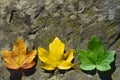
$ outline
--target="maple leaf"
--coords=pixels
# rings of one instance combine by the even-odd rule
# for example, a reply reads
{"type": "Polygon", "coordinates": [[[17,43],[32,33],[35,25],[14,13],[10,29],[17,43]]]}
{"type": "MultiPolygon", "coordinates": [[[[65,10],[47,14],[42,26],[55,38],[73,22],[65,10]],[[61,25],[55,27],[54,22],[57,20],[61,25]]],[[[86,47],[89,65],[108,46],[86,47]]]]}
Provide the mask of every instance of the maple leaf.
{"type": "Polygon", "coordinates": [[[95,36],[93,36],[93,37],[88,43],[88,50],[84,51],[86,50],[79,50],[77,51],[78,55],[78,58],[81,63],[80,68],[84,70],[92,70],[96,69],[100,71],[106,71],[111,69],[111,66],[110,65],[114,60],[115,51],[114,50],[110,50],[106,51],[104,50],[104,46],[102,42],[95,36]]]}
{"type": "Polygon", "coordinates": [[[42,62],[40,66],[45,69],[48,70],[53,70],[57,68],[60,69],[68,69],[72,67],[73,66],[73,62],[72,64],[71,62],[74,57],[73,55],[74,51],[73,49],[70,50],[65,53],[64,54],[64,50],[65,46],[64,43],[61,42],[57,36],[53,41],[53,42],[49,44],[49,51],[48,51],[43,48],[39,47],[38,50],[38,56],[39,58],[42,62]]]}
{"type": "Polygon", "coordinates": [[[35,58],[36,54],[36,50],[32,50],[29,52],[26,51],[27,46],[26,45],[22,39],[23,38],[18,38],[18,39],[15,43],[12,51],[4,50],[2,50],[2,56],[5,62],[6,67],[12,69],[20,69],[18,68],[26,69],[30,68],[36,63],[32,60],[35,58]]]}

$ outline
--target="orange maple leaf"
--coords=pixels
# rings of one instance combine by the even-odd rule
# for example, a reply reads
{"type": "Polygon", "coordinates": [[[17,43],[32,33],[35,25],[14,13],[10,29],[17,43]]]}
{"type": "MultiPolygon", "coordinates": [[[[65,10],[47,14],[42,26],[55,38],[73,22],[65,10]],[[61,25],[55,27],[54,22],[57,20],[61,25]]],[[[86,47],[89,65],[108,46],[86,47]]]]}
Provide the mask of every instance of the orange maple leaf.
{"type": "Polygon", "coordinates": [[[2,50],[2,56],[5,62],[6,67],[12,69],[20,69],[18,68],[27,69],[33,67],[35,63],[33,60],[35,58],[36,54],[36,50],[32,50],[29,52],[26,51],[27,47],[23,40],[21,39],[23,38],[18,38],[18,39],[15,43],[12,51],[4,50],[2,50]]]}

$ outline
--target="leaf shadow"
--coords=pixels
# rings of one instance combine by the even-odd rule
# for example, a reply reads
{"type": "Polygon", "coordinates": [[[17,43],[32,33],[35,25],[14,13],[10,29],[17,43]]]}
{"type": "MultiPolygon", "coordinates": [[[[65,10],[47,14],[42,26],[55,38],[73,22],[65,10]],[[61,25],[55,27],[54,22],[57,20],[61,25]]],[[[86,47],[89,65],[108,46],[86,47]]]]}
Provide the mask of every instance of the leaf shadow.
{"type": "Polygon", "coordinates": [[[82,70],[83,72],[87,74],[94,75],[96,74],[96,69],[89,71],[82,70]]]}
{"type": "Polygon", "coordinates": [[[45,73],[46,73],[50,74],[49,78],[53,75],[54,75],[55,70],[47,70],[43,69],[45,73]]]}
{"type": "Polygon", "coordinates": [[[61,74],[65,74],[65,73],[70,71],[75,69],[73,68],[69,68],[71,69],[63,70],[59,70],[60,75],[61,74]]]}
{"type": "Polygon", "coordinates": [[[9,80],[21,80],[22,78],[22,72],[19,70],[8,69],[8,70],[10,73],[10,75],[9,80]]]}
{"type": "Polygon", "coordinates": [[[62,69],[64,70],[60,69],[51,70],[47,70],[43,69],[45,73],[46,73],[50,74],[49,78],[52,77],[52,76],[58,74],[56,75],[60,74],[64,74],[69,71],[73,70],[75,68],[71,68],[66,70],[62,69]]]}
{"type": "MultiPolygon", "coordinates": [[[[10,73],[10,75],[9,80],[22,80],[22,76],[26,76],[26,77],[31,75],[36,71],[35,66],[36,68],[36,64],[34,66],[28,69],[21,69],[21,68],[17,70],[7,68],[10,73]],[[23,75],[23,73],[24,73],[24,74],[23,75]]],[[[36,56],[34,60],[35,62],[36,63],[37,63],[37,58],[36,56]]]]}
{"type": "Polygon", "coordinates": [[[102,72],[100,71],[98,72],[99,76],[101,79],[102,80],[113,80],[111,76],[116,69],[115,62],[116,58],[116,54],[115,56],[115,60],[110,64],[111,68],[110,70],[102,72]]]}
{"type": "Polygon", "coordinates": [[[87,71],[83,70],[82,71],[87,74],[94,75],[95,75],[97,72],[101,80],[112,80],[112,77],[111,76],[116,69],[115,62],[116,58],[116,54],[115,56],[115,60],[110,64],[111,68],[110,70],[106,71],[98,71],[95,69],[91,71],[87,71]]]}

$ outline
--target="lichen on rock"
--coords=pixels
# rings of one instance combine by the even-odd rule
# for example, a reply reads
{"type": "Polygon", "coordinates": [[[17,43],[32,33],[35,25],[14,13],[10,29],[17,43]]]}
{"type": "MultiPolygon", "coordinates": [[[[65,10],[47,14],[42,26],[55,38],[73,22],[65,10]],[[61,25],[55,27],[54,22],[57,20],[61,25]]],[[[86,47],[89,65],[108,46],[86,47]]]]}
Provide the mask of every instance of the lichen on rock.
{"type": "MultiPolygon", "coordinates": [[[[81,49],[86,49],[86,47],[88,40],[92,37],[90,36],[96,35],[100,38],[105,45],[105,49],[112,49],[117,51],[116,56],[117,56],[115,62],[116,68],[109,78],[110,77],[112,76],[113,80],[118,80],[120,79],[119,75],[120,73],[119,68],[120,68],[119,64],[120,38],[120,14],[120,1],[118,0],[36,0],[32,1],[28,0],[0,0],[0,50],[4,48],[8,48],[11,49],[14,42],[19,36],[23,37],[28,46],[28,50],[33,48],[37,49],[39,45],[40,46],[43,47],[47,49],[48,44],[57,36],[58,37],[65,43],[66,47],[66,51],[72,48],[76,49],[80,48],[81,49]]],[[[78,70],[79,63],[77,60],[77,55],[75,55],[75,65],[73,68],[73,70],[69,70],[64,73],[58,72],[58,75],[52,75],[53,72],[49,72],[45,73],[46,72],[39,67],[38,68],[39,65],[36,66],[36,72],[32,75],[28,76],[27,78],[31,80],[53,80],[57,76],[59,80],[91,80],[89,79],[95,80],[97,79],[97,75],[90,75],[85,73],[79,69],[78,70]],[[74,76],[69,76],[72,75],[74,76]],[[76,76],[75,78],[73,77],[76,76]]],[[[4,66],[0,67],[0,80],[8,80],[10,75],[9,71],[4,67],[2,67],[4,66]]],[[[3,60],[1,58],[0,60],[0,64],[2,64],[3,60]]]]}

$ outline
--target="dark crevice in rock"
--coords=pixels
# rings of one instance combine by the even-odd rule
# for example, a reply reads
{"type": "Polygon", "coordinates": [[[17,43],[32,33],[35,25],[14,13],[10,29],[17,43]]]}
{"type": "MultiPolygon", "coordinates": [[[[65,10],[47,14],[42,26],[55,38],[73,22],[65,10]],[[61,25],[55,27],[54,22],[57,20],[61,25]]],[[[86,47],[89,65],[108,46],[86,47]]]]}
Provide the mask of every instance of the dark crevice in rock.
{"type": "Polygon", "coordinates": [[[36,16],[35,14],[34,18],[37,18],[40,14],[45,8],[45,6],[40,7],[36,12],[36,16]]]}
{"type": "MultiPolygon", "coordinates": [[[[88,7],[86,7],[84,11],[87,10],[91,9],[99,0],[94,0],[92,4],[88,7]]],[[[85,2],[87,0],[83,1],[85,2]]]]}
{"type": "Polygon", "coordinates": [[[68,32],[68,36],[67,34],[68,38],[67,41],[69,41],[71,37],[71,36],[73,33],[74,32],[70,32],[69,34],[68,32]]]}
{"type": "Polygon", "coordinates": [[[28,35],[32,35],[36,34],[39,30],[38,27],[37,27],[33,28],[33,29],[29,31],[28,35]]]}
{"type": "Polygon", "coordinates": [[[11,10],[10,14],[11,12],[10,17],[8,22],[11,22],[14,14],[15,11],[16,13],[16,10],[11,10]]]}
{"type": "Polygon", "coordinates": [[[112,46],[120,39],[120,33],[116,33],[111,36],[110,39],[107,41],[110,42],[110,40],[112,40],[116,36],[116,38],[109,44],[109,46],[107,47],[108,50],[112,46]],[[117,36],[116,35],[117,35],[117,36]]]}
{"type": "Polygon", "coordinates": [[[28,15],[26,14],[24,19],[24,23],[28,25],[29,27],[31,24],[31,20],[30,15],[28,15]]]}

